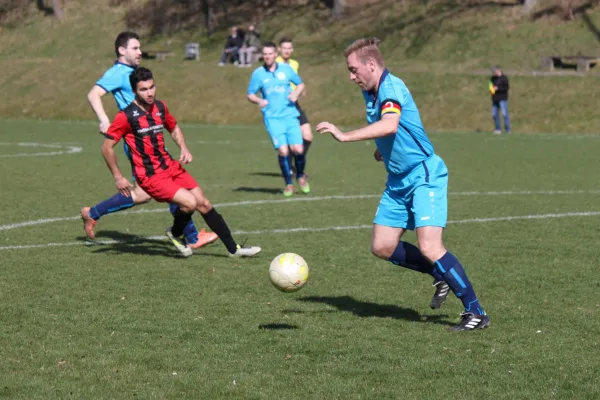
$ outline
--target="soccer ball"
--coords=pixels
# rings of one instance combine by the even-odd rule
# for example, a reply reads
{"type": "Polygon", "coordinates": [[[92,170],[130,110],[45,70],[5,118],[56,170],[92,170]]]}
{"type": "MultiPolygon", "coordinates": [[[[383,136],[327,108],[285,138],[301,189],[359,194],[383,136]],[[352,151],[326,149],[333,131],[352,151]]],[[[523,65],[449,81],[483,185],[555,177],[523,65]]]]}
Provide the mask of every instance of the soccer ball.
{"type": "Polygon", "coordinates": [[[299,255],[292,253],[283,253],[274,258],[270,265],[269,272],[269,276],[272,283],[278,290],[285,292],[294,292],[300,290],[305,284],[309,275],[309,269],[304,259],[299,255]]]}

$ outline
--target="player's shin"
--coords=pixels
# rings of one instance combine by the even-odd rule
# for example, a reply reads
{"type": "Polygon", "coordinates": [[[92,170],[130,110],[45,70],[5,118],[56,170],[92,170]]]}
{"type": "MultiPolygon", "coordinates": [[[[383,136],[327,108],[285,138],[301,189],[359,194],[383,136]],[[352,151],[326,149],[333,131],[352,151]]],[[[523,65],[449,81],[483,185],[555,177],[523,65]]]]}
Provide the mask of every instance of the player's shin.
{"type": "Polygon", "coordinates": [[[216,233],[231,254],[235,253],[237,249],[237,244],[233,238],[230,230],[227,224],[221,215],[212,207],[206,214],[201,214],[205,221],[212,231],[216,233]]]}
{"type": "Polygon", "coordinates": [[[125,196],[120,193],[118,193],[111,197],[101,202],[90,208],[90,217],[95,220],[98,220],[101,216],[119,211],[133,207],[135,205],[132,196],[125,196]]]}
{"type": "MultiPolygon", "coordinates": [[[[192,219],[190,219],[183,229],[183,234],[185,237],[188,244],[195,244],[198,240],[198,231],[192,219]]],[[[169,203],[169,209],[172,215],[175,217],[176,213],[179,209],[178,205],[173,203],[169,203]]]]}
{"type": "Polygon", "coordinates": [[[174,213],[174,220],[173,225],[171,229],[171,233],[172,233],[174,237],[178,238],[183,235],[185,226],[191,221],[192,213],[187,213],[183,211],[178,207],[177,207],[174,213]]]}
{"type": "Polygon", "coordinates": [[[278,160],[282,175],[285,181],[286,185],[292,185],[293,183],[292,177],[291,174],[291,169],[289,160],[287,156],[278,155],[278,160]]]}
{"type": "Polygon", "coordinates": [[[425,258],[417,247],[407,242],[400,241],[393,254],[388,260],[394,264],[433,276],[438,281],[443,280],[442,276],[437,272],[432,264],[425,258]]]}
{"type": "Polygon", "coordinates": [[[295,157],[296,173],[299,178],[304,176],[304,172],[306,163],[306,160],[305,153],[299,154],[294,153],[295,157]]]}
{"type": "Polygon", "coordinates": [[[468,312],[481,315],[485,313],[477,298],[473,288],[465,272],[463,267],[455,256],[451,252],[446,252],[441,258],[434,263],[435,270],[442,276],[444,281],[450,286],[450,288],[461,301],[462,302],[466,312],[468,312]]]}

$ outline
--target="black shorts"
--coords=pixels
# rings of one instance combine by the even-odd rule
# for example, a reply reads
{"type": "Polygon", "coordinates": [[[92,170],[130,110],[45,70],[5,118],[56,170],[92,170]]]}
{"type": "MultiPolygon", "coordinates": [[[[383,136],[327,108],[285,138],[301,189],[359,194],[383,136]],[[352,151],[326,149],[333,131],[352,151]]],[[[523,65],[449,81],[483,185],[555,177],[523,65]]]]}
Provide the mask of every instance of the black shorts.
{"type": "Polygon", "coordinates": [[[300,114],[298,117],[299,121],[301,126],[305,124],[309,123],[309,121],[304,112],[300,106],[298,102],[296,102],[296,107],[298,111],[300,114]]]}

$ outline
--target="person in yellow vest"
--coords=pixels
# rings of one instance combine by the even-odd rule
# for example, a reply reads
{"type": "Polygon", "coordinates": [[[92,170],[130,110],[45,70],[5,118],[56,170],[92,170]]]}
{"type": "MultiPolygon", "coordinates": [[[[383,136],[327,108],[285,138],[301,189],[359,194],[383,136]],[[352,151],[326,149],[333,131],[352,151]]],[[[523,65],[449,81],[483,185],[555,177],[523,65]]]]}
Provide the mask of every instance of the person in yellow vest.
{"type": "Polygon", "coordinates": [[[492,104],[492,112],[495,128],[493,133],[497,135],[502,133],[499,112],[503,115],[505,132],[509,134],[511,130],[511,126],[508,108],[508,103],[509,81],[507,77],[498,66],[494,66],[492,69],[493,74],[489,81],[488,88],[491,96],[492,104]]]}
{"type": "MultiPolygon", "coordinates": [[[[276,59],[276,63],[287,63],[298,75],[299,66],[299,62],[291,58],[294,49],[293,44],[291,39],[287,37],[283,37],[279,42],[279,46],[278,49],[279,55],[276,59]]],[[[304,152],[304,157],[306,157],[309,148],[313,140],[313,135],[311,126],[309,121],[303,110],[300,106],[298,100],[295,105],[300,115],[298,118],[300,123],[303,140],[304,152]]],[[[291,161],[292,154],[290,152],[290,165],[294,165],[291,161]]],[[[293,90],[295,89],[295,85],[291,84],[293,90]]],[[[306,94],[306,90],[303,93],[304,96],[306,94]]]]}

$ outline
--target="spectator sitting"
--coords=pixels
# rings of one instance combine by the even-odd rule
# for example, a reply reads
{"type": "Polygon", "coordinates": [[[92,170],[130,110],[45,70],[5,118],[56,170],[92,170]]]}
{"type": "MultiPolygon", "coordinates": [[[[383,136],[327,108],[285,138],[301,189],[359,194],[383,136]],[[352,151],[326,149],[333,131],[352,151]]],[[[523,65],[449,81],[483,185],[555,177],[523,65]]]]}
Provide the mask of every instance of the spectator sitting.
{"type": "Polygon", "coordinates": [[[242,47],[239,52],[240,56],[240,67],[250,67],[253,61],[253,57],[254,53],[258,51],[261,46],[260,33],[258,29],[255,29],[255,25],[249,25],[248,30],[244,37],[244,42],[242,47]]]}
{"type": "Polygon", "coordinates": [[[227,61],[228,56],[235,65],[239,64],[238,57],[239,51],[243,44],[243,37],[238,33],[238,29],[235,25],[231,29],[231,35],[228,36],[221,58],[218,64],[219,66],[223,66],[227,61]]]}

